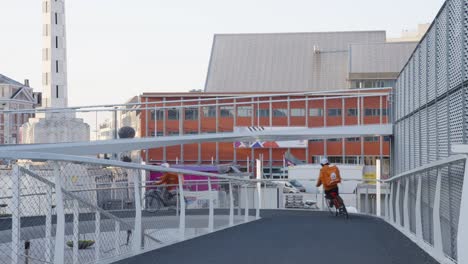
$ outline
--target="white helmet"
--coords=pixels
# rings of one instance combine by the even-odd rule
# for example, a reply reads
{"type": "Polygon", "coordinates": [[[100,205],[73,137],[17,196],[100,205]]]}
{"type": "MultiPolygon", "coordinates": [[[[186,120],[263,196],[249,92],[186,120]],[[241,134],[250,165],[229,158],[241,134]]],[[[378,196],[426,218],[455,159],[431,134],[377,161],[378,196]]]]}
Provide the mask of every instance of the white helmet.
{"type": "Polygon", "coordinates": [[[164,163],[159,166],[163,167],[168,168],[170,167],[170,164],[168,163],[164,163]]]}
{"type": "Polygon", "coordinates": [[[320,164],[324,165],[325,164],[329,164],[329,162],[327,158],[324,158],[322,159],[320,164]]]}

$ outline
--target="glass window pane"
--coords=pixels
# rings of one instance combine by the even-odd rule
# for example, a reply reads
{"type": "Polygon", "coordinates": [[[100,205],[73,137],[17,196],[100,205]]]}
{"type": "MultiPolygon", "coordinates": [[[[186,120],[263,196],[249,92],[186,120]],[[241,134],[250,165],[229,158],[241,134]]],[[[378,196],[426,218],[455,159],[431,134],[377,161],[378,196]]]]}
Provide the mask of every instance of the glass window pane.
{"type": "Polygon", "coordinates": [[[342,110],[340,109],[328,109],[328,116],[341,116],[342,112],[342,110]]]}
{"type": "Polygon", "coordinates": [[[358,112],[356,108],[349,108],[351,109],[347,109],[347,115],[350,116],[357,116],[357,112],[358,112]]]}
{"type": "Polygon", "coordinates": [[[234,109],[234,107],[232,106],[221,106],[220,109],[220,116],[223,117],[233,117],[234,109]]]}
{"type": "Polygon", "coordinates": [[[179,120],[179,109],[172,108],[174,109],[169,109],[168,112],[168,120],[179,120]]]}
{"type": "Polygon", "coordinates": [[[185,120],[198,120],[198,109],[196,108],[189,108],[185,109],[185,120]]]}
{"type": "Polygon", "coordinates": [[[273,117],[287,117],[287,109],[273,109],[273,117]]]}
{"type": "Polygon", "coordinates": [[[257,116],[262,117],[269,117],[269,109],[257,109],[257,116]]]}
{"type": "Polygon", "coordinates": [[[237,116],[240,117],[251,117],[252,115],[252,107],[250,106],[239,106],[237,109],[237,116]]]}
{"type": "Polygon", "coordinates": [[[216,107],[214,106],[206,106],[204,107],[203,108],[203,113],[205,117],[216,117],[216,107]]]}
{"type": "Polygon", "coordinates": [[[303,108],[292,108],[291,111],[291,116],[298,117],[306,116],[305,115],[305,109],[303,108]]]}
{"type": "Polygon", "coordinates": [[[315,117],[319,117],[323,116],[323,109],[319,108],[313,108],[309,109],[309,115],[315,117]]]}

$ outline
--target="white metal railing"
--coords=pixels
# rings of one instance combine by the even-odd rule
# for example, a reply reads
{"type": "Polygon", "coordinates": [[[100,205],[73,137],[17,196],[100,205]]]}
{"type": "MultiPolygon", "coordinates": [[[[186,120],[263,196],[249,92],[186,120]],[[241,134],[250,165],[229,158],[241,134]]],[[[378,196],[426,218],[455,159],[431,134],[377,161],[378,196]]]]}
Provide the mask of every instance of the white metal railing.
{"type": "MultiPolygon", "coordinates": [[[[261,198],[261,191],[257,181],[224,175],[190,171],[82,157],[58,156],[47,154],[37,154],[34,159],[30,153],[16,153],[13,167],[0,173],[0,204],[4,204],[0,213],[0,264],[35,263],[106,263],[196,236],[260,218],[261,199],[251,207],[249,203],[241,204],[243,190],[252,189],[261,198]],[[153,211],[148,207],[146,193],[155,188],[154,181],[147,181],[147,176],[152,171],[167,171],[179,174],[179,186],[162,186],[177,188],[178,196],[185,199],[177,199],[175,206],[168,205],[153,211]],[[183,172],[193,175],[206,176],[204,180],[183,182],[183,172]],[[235,207],[244,209],[244,215],[235,215],[235,207]],[[111,205],[118,199],[120,204],[116,209],[111,205]],[[108,179],[107,188],[103,179],[108,179]],[[88,246],[92,250],[81,250],[88,246]],[[254,215],[250,209],[255,209],[254,215]]],[[[0,154],[2,158],[11,159],[11,156],[0,154]]]]}
{"type": "Polygon", "coordinates": [[[468,263],[468,256],[466,252],[468,245],[468,237],[466,224],[468,220],[468,184],[464,184],[464,180],[468,175],[466,155],[456,155],[437,161],[401,174],[384,181],[390,185],[390,192],[386,204],[386,220],[393,225],[441,263],[468,263]]]}

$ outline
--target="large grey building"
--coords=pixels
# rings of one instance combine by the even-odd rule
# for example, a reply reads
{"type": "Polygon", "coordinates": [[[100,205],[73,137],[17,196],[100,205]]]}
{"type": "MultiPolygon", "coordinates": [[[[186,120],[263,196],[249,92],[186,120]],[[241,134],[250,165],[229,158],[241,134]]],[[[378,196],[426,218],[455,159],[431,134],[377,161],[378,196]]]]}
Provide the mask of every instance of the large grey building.
{"type": "Polygon", "coordinates": [[[286,33],[256,34],[225,34],[215,35],[205,88],[205,92],[247,92],[256,91],[260,92],[313,91],[335,90],[346,88],[356,88],[389,87],[394,85],[396,78],[416,46],[417,42],[386,42],[386,31],[355,31],[351,32],[286,33]]]}

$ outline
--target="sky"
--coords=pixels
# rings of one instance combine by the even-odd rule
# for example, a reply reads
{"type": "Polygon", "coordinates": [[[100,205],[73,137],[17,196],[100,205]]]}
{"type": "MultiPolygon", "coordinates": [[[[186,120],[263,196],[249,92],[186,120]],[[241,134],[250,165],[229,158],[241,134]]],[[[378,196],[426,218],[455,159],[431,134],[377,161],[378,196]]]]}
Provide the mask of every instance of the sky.
{"type": "MultiPolygon", "coordinates": [[[[143,92],[184,92],[194,89],[203,89],[214,35],[220,33],[300,32],[366,30],[387,30],[387,37],[398,37],[404,29],[415,29],[419,23],[431,23],[444,1],[440,0],[256,0],[164,0],[66,0],[67,25],[69,105],[74,106],[122,103],[143,92]]],[[[0,0],[0,33],[0,73],[21,82],[27,78],[35,90],[42,91],[41,83],[42,13],[41,0],[0,0]]]]}

